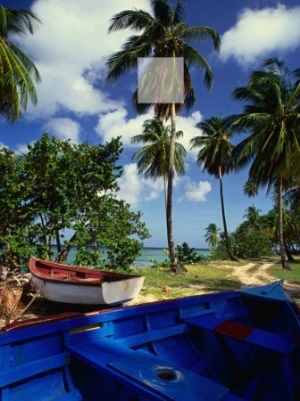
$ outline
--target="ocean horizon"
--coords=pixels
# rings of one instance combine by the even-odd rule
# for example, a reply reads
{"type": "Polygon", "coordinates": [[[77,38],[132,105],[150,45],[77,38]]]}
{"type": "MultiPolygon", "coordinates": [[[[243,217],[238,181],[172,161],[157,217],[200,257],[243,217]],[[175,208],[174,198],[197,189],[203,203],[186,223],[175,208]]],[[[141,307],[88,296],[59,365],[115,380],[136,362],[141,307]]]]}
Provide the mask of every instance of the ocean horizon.
{"type": "MultiPolygon", "coordinates": [[[[167,254],[164,252],[167,251],[167,247],[163,248],[157,247],[144,247],[141,251],[141,253],[135,260],[133,265],[137,267],[152,266],[151,259],[161,262],[168,258],[167,254]]],[[[205,256],[209,256],[209,249],[201,248],[194,248],[196,252],[205,256]]]]}
{"type": "MultiPolygon", "coordinates": [[[[158,262],[162,262],[169,257],[166,255],[167,247],[144,247],[134,261],[133,266],[138,267],[142,267],[154,265],[150,260],[155,260],[158,262]]],[[[73,249],[71,248],[68,258],[67,262],[71,264],[74,262],[76,251],[75,246],[73,249]]],[[[196,252],[205,256],[209,256],[209,250],[205,248],[194,248],[196,252]]],[[[105,248],[100,248],[103,253],[105,256],[105,248]]]]}

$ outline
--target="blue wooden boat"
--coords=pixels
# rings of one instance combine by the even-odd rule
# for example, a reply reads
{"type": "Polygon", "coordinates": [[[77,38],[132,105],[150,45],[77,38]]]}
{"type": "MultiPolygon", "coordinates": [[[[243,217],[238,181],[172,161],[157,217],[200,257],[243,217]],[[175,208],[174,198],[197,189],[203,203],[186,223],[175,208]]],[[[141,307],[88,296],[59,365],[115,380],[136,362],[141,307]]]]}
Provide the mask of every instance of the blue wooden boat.
{"type": "Polygon", "coordinates": [[[28,320],[2,328],[0,334],[0,400],[61,401],[83,400],[88,401],[132,401],[165,400],[188,401],[300,401],[300,328],[298,308],[283,289],[281,281],[270,285],[238,291],[232,291],[146,304],[138,306],[121,307],[84,314],[70,313],[39,319],[28,320]]]}

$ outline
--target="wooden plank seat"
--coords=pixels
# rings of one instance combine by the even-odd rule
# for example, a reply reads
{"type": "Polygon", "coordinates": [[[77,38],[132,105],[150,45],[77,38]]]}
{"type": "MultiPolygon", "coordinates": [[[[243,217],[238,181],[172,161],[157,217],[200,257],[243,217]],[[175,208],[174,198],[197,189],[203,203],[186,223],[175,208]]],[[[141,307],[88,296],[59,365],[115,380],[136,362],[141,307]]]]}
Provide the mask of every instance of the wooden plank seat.
{"type": "Polygon", "coordinates": [[[57,279],[72,279],[76,278],[76,273],[74,272],[61,270],[61,269],[53,269],[49,272],[49,276],[52,278],[57,279]]]}
{"type": "Polygon", "coordinates": [[[65,280],[69,280],[81,282],[96,282],[98,283],[102,281],[97,277],[92,277],[78,276],[77,277],[76,272],[58,269],[53,269],[49,272],[49,276],[54,279],[65,280]]]}
{"type": "Polygon", "coordinates": [[[290,354],[294,348],[294,344],[290,344],[284,336],[282,335],[259,329],[237,322],[229,320],[225,320],[214,316],[200,316],[198,317],[190,318],[183,320],[187,323],[195,327],[212,331],[221,335],[229,337],[255,345],[261,347],[284,354],[290,354]]]}
{"type": "Polygon", "coordinates": [[[61,352],[63,353],[57,354],[52,356],[21,364],[21,365],[6,369],[1,371],[0,380],[0,388],[8,386],[16,382],[16,377],[18,377],[18,380],[21,381],[37,375],[41,375],[42,373],[46,373],[54,369],[63,368],[69,364],[69,353],[61,352]]]}
{"type": "Polygon", "coordinates": [[[67,339],[66,347],[71,354],[88,364],[94,368],[124,385],[135,390],[137,394],[141,394],[152,397],[157,396],[155,399],[181,401],[205,401],[209,400],[220,401],[241,401],[241,399],[231,394],[228,388],[188,370],[162,359],[157,356],[141,350],[136,351],[129,348],[122,343],[104,338],[92,340],[85,339],[80,335],[75,335],[67,339]]]}
{"type": "Polygon", "coordinates": [[[182,323],[173,326],[160,328],[159,329],[155,329],[134,335],[127,336],[117,341],[128,347],[135,347],[144,344],[157,341],[178,335],[184,334],[189,331],[189,327],[186,323],[182,323]]]}
{"type": "Polygon", "coordinates": [[[98,278],[94,277],[88,277],[84,278],[76,277],[77,278],[72,278],[72,279],[77,281],[80,282],[92,282],[99,283],[102,281],[98,278]]]}

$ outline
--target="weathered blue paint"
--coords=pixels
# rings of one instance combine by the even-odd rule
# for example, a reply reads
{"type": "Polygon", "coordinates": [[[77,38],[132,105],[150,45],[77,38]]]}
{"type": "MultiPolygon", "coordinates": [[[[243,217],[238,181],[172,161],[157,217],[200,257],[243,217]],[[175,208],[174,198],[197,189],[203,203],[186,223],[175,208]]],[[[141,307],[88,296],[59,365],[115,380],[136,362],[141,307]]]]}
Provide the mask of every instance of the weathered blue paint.
{"type": "Polygon", "coordinates": [[[297,307],[284,291],[280,281],[269,286],[185,298],[130,307],[123,307],[86,314],[75,313],[23,322],[3,328],[0,334],[0,400],[61,401],[77,400],[94,401],[170,400],[183,401],[296,401],[300,399],[300,327],[297,307]]]}

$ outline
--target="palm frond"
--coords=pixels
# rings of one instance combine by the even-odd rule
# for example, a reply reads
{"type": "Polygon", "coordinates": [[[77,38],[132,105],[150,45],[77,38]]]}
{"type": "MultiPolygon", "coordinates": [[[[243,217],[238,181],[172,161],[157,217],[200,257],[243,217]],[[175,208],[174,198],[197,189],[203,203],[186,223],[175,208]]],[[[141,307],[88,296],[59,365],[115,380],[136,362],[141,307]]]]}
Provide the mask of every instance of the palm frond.
{"type": "Polygon", "coordinates": [[[213,76],[214,78],[213,73],[207,61],[201,54],[191,47],[187,45],[186,45],[184,49],[183,56],[186,64],[189,69],[190,66],[194,66],[198,67],[205,72],[204,78],[204,82],[208,89],[212,88],[213,76]]]}
{"type": "Polygon", "coordinates": [[[197,123],[197,128],[201,129],[203,135],[192,138],[191,143],[191,149],[198,147],[200,148],[197,157],[197,161],[198,165],[203,167],[204,170],[218,178],[229,172],[233,168],[232,157],[234,146],[229,140],[229,138],[232,134],[232,129],[225,118],[221,117],[211,117],[211,118],[198,124],[197,123]]]}
{"type": "Polygon", "coordinates": [[[108,33],[125,29],[130,28],[140,31],[147,27],[149,23],[153,22],[153,17],[148,12],[141,10],[134,9],[132,10],[125,10],[113,16],[110,22],[109,28],[108,29],[108,33]]]}
{"type": "MultiPolygon", "coordinates": [[[[132,160],[137,162],[138,169],[139,173],[144,174],[145,177],[155,179],[161,176],[166,176],[168,169],[168,165],[170,146],[170,126],[164,125],[162,121],[156,117],[152,119],[147,119],[143,124],[143,133],[136,135],[131,138],[131,142],[134,144],[141,144],[146,145],[134,153],[132,160]]],[[[184,166],[184,158],[186,155],[186,151],[183,145],[175,141],[174,168],[178,174],[184,174],[185,171],[184,166]]],[[[180,130],[176,134],[176,138],[178,138],[183,134],[180,130]]]]}
{"type": "Polygon", "coordinates": [[[203,41],[207,41],[211,40],[213,43],[215,51],[219,51],[221,46],[221,39],[218,33],[218,32],[211,28],[206,26],[193,26],[191,27],[187,27],[183,30],[180,33],[181,38],[185,39],[186,40],[197,40],[199,39],[203,41]]]}
{"type": "Polygon", "coordinates": [[[34,105],[37,103],[37,95],[33,81],[39,82],[41,79],[39,72],[31,59],[16,45],[8,39],[8,34],[12,33],[18,35],[28,32],[33,33],[33,23],[41,21],[32,13],[25,10],[14,10],[5,8],[0,5],[0,99],[0,114],[5,117],[8,121],[13,122],[18,120],[22,107],[25,111],[30,100],[34,105]]]}
{"type": "Polygon", "coordinates": [[[28,32],[32,34],[33,32],[35,23],[41,23],[41,20],[32,12],[28,10],[22,9],[15,9],[5,8],[0,4],[0,36],[5,37],[10,33],[16,35],[20,35],[25,34],[28,32]]]}
{"type": "MultiPolygon", "coordinates": [[[[132,47],[132,50],[122,50],[111,55],[106,64],[108,68],[108,72],[107,77],[108,82],[115,82],[118,78],[126,73],[131,71],[137,68],[138,60],[139,57],[146,57],[150,55],[152,50],[151,45],[146,44],[140,46],[132,47]]],[[[133,38],[130,39],[134,40],[133,38]]]]}
{"type": "MultiPolygon", "coordinates": [[[[108,68],[107,80],[111,83],[125,73],[137,68],[137,57],[180,57],[184,58],[184,97],[180,100],[176,99],[172,104],[175,104],[175,113],[178,114],[182,111],[183,107],[189,108],[195,103],[195,93],[192,86],[191,78],[188,71],[191,65],[204,70],[204,82],[207,87],[211,88],[213,77],[212,71],[204,56],[187,44],[184,40],[198,39],[203,40],[212,40],[216,51],[220,46],[220,37],[216,31],[206,26],[200,26],[189,28],[183,19],[184,17],[184,8],[180,0],[176,2],[175,6],[172,6],[168,0],[152,0],[151,4],[153,12],[153,16],[141,10],[126,10],[115,15],[112,19],[109,28],[109,32],[116,31],[121,29],[132,28],[140,31],[140,34],[132,36],[126,41],[121,50],[111,55],[106,64],[108,68]]],[[[142,113],[153,106],[157,117],[167,120],[171,117],[172,105],[167,102],[161,100],[162,96],[155,96],[152,105],[138,101],[137,90],[133,94],[133,100],[137,111],[142,113]]],[[[149,86],[145,89],[153,87],[152,82],[147,74],[144,81],[149,86]]],[[[144,83],[139,82],[139,87],[144,83]]]]}
{"type": "Polygon", "coordinates": [[[172,24],[175,25],[179,24],[180,23],[185,19],[186,15],[185,9],[180,0],[178,0],[173,10],[172,20],[172,24]]]}
{"type": "Polygon", "coordinates": [[[171,25],[172,21],[172,10],[168,0],[152,0],[151,2],[154,15],[155,19],[161,22],[165,25],[171,25]]]}

